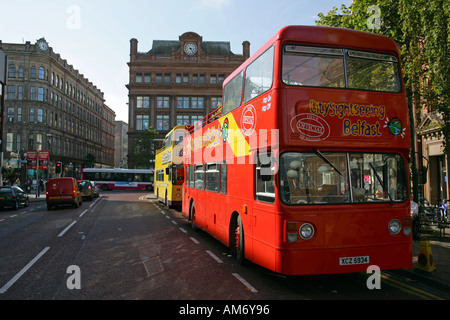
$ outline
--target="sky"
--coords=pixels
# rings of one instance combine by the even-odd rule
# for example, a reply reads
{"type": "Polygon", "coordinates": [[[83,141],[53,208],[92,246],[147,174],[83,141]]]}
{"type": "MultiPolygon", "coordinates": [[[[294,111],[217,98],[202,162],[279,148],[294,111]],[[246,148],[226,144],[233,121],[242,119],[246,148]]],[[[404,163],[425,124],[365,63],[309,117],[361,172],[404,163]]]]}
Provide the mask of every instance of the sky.
{"type": "Polygon", "coordinates": [[[43,36],[48,42],[50,47],[103,92],[106,105],[116,113],[116,120],[128,121],[128,91],[125,86],[129,79],[129,67],[130,39],[134,38],[138,39],[138,52],[146,52],[151,49],[153,40],[178,40],[179,36],[189,31],[195,32],[203,37],[203,41],[229,41],[233,52],[242,55],[242,42],[250,41],[250,54],[254,53],[280,29],[288,25],[314,25],[319,12],[327,13],[334,7],[351,4],[352,0],[162,0],[130,0],[126,1],[84,0],[0,0],[1,15],[0,22],[0,39],[4,43],[24,43],[28,40],[33,44],[43,36]]]}

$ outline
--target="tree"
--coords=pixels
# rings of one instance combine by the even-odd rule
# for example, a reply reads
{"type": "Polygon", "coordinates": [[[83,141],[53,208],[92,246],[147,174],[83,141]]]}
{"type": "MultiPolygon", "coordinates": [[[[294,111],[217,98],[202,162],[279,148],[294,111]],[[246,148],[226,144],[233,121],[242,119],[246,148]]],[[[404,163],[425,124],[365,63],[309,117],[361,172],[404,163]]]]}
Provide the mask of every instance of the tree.
{"type": "Polygon", "coordinates": [[[156,149],[158,146],[156,139],[158,136],[158,132],[153,127],[148,127],[145,131],[141,132],[135,140],[133,146],[132,150],[130,151],[130,155],[134,160],[134,168],[150,168],[150,160],[154,160],[155,158],[156,149]]]}
{"type": "Polygon", "coordinates": [[[437,111],[441,113],[445,124],[442,129],[446,153],[450,153],[450,56],[449,47],[450,39],[449,35],[450,23],[450,0],[376,0],[354,0],[351,6],[342,5],[340,11],[335,6],[328,14],[318,13],[319,19],[316,24],[320,25],[346,28],[377,33],[390,37],[399,44],[408,101],[412,110],[412,104],[418,107],[417,113],[424,107],[431,111],[437,111]],[[379,19],[379,24],[375,23],[379,19]]]}
{"type": "MultiPolygon", "coordinates": [[[[450,54],[449,50],[450,8],[450,0],[376,0],[354,0],[351,6],[342,5],[340,11],[335,6],[328,14],[318,13],[319,19],[315,24],[320,25],[347,28],[381,34],[392,38],[399,46],[408,105],[410,112],[412,139],[412,149],[411,154],[414,159],[415,153],[414,124],[423,108],[441,113],[444,121],[443,131],[445,152],[450,154],[450,54]]],[[[417,172],[415,160],[412,164],[413,192],[417,200],[417,172]]]]}
{"type": "Polygon", "coordinates": [[[84,161],[84,167],[86,168],[90,168],[94,167],[96,160],[94,155],[90,153],[87,153],[86,157],[84,161]]]}

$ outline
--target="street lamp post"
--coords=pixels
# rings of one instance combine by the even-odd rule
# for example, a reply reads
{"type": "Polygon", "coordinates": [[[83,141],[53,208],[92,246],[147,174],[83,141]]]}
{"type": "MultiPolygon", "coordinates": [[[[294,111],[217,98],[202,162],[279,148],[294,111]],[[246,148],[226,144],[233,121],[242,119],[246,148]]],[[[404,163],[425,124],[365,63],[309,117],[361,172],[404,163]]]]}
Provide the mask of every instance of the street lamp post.
{"type": "Polygon", "coordinates": [[[39,174],[39,153],[41,146],[42,142],[41,141],[37,141],[35,142],[37,145],[37,159],[36,176],[36,197],[37,199],[40,195],[40,191],[39,174]]]}

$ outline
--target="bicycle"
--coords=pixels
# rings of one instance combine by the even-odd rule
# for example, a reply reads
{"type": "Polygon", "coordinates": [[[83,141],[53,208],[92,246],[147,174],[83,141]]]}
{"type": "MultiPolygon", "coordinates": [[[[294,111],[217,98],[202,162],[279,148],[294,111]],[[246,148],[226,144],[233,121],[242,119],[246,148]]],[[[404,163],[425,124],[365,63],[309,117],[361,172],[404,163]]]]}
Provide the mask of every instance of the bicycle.
{"type": "Polygon", "coordinates": [[[450,227],[448,216],[448,214],[449,206],[445,203],[449,200],[442,199],[444,200],[437,199],[437,203],[439,204],[434,207],[435,213],[433,220],[439,229],[439,235],[440,237],[445,236],[445,228],[450,227]]]}

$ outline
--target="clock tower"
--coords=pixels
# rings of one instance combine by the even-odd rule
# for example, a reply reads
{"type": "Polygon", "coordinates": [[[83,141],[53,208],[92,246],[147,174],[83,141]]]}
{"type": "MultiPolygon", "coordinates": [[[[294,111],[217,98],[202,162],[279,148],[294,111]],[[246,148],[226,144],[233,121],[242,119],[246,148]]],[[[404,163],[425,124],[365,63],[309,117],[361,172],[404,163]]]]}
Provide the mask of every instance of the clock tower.
{"type": "Polygon", "coordinates": [[[179,38],[183,55],[189,57],[193,57],[197,56],[201,54],[201,49],[200,45],[202,41],[202,37],[197,34],[198,33],[192,32],[187,32],[182,35],[179,38]]]}
{"type": "Polygon", "coordinates": [[[39,51],[43,52],[47,52],[47,51],[49,47],[48,43],[43,36],[41,39],[37,40],[36,44],[39,50],[39,51]]]}

